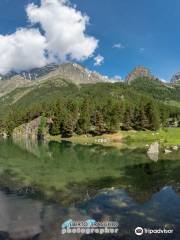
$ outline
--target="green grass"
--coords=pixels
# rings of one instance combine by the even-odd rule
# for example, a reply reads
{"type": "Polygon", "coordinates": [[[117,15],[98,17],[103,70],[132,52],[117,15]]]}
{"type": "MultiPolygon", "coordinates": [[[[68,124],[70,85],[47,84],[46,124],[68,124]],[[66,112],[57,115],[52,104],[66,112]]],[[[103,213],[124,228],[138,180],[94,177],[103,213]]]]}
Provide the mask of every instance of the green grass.
{"type": "Polygon", "coordinates": [[[180,107],[180,102],[171,100],[167,101],[164,102],[164,103],[170,106],[179,107],[180,107]]]}
{"type": "Polygon", "coordinates": [[[163,146],[169,146],[180,145],[180,128],[166,128],[155,132],[149,131],[119,131],[118,133],[112,134],[105,134],[101,136],[95,136],[95,137],[88,135],[89,136],[83,135],[74,135],[73,137],[66,139],[62,139],[60,135],[56,136],[53,136],[47,135],[46,138],[47,141],[56,141],[60,142],[62,140],[66,140],[74,143],[83,144],[85,145],[98,144],[106,146],[110,146],[120,148],[130,148],[145,147],[149,144],[153,142],[157,141],[163,146]],[[97,141],[100,139],[104,140],[106,141],[97,141]]]}
{"type": "Polygon", "coordinates": [[[156,141],[160,142],[161,144],[165,146],[176,145],[180,145],[180,128],[165,128],[167,129],[162,129],[158,131],[154,132],[148,131],[139,131],[135,132],[135,131],[124,132],[123,134],[125,139],[125,143],[130,146],[145,146],[145,145],[153,142],[156,141]]]}

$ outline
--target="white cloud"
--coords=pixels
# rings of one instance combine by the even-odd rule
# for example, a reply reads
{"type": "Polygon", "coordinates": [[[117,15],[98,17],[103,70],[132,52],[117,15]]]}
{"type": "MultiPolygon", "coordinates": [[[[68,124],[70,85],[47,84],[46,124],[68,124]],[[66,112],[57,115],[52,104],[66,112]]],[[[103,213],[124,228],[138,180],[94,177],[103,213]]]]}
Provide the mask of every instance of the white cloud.
{"type": "Polygon", "coordinates": [[[39,67],[41,67],[47,64],[47,60],[45,57],[46,39],[40,34],[39,30],[35,29],[27,29],[23,28],[25,29],[20,29],[15,32],[14,34],[8,35],[2,36],[4,35],[0,35],[0,72],[1,74],[5,74],[10,71],[12,70],[17,71],[22,70],[26,70],[30,68],[39,67]]]}
{"type": "Polygon", "coordinates": [[[116,43],[118,44],[114,44],[113,47],[113,48],[124,49],[125,47],[125,45],[121,43],[116,43]]]}
{"type": "Polygon", "coordinates": [[[104,61],[104,57],[100,55],[98,55],[94,58],[95,64],[94,62],[94,66],[98,66],[102,65],[104,61]]]}
{"type": "Polygon", "coordinates": [[[169,82],[165,79],[164,78],[160,78],[160,82],[161,80],[162,82],[166,83],[169,82]]]}
{"type": "Polygon", "coordinates": [[[122,80],[122,77],[118,75],[115,75],[114,78],[116,80],[122,80]]]}
{"type": "Polygon", "coordinates": [[[27,28],[17,29],[16,32],[9,35],[0,35],[0,73],[4,74],[12,70],[18,71],[30,69],[36,67],[41,67],[51,62],[62,62],[68,60],[73,60],[82,61],[92,56],[98,45],[98,40],[93,37],[86,35],[86,28],[89,22],[88,16],[84,15],[73,6],[66,0],[41,0],[41,5],[29,4],[26,9],[29,20],[34,26],[34,28],[31,24],[31,28],[27,28]],[[39,23],[42,31],[40,33],[37,23],[39,23]]]}
{"type": "Polygon", "coordinates": [[[96,39],[85,34],[86,27],[89,22],[89,17],[83,14],[75,8],[70,5],[68,1],[64,0],[42,0],[40,7],[34,4],[29,4],[27,8],[27,13],[30,21],[34,24],[39,23],[44,31],[47,41],[47,46],[51,59],[57,59],[64,62],[69,56],[71,60],[82,60],[86,59],[92,55],[97,47],[98,43],[96,39]]]}

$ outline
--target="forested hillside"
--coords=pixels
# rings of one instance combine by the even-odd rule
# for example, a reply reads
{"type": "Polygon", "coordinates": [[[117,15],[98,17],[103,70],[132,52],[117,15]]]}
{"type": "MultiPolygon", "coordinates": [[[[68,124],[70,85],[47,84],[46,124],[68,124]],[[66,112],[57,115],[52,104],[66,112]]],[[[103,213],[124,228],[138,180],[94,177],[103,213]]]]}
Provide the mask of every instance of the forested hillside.
{"type": "Polygon", "coordinates": [[[146,78],[138,78],[129,85],[125,83],[101,83],[76,85],[69,81],[59,78],[54,78],[32,87],[18,88],[0,99],[1,125],[1,130],[8,132],[10,134],[15,127],[28,122],[40,116],[50,119],[49,128],[50,135],[61,135],[68,138],[74,134],[86,134],[99,135],[105,133],[111,133],[120,130],[129,130],[133,129],[138,130],[156,130],[169,124],[170,119],[176,121],[180,120],[180,108],[163,102],[171,100],[179,102],[178,88],[171,88],[163,84],[159,81],[146,78]]]}
{"type": "Polygon", "coordinates": [[[164,83],[157,79],[151,79],[147,77],[140,77],[131,82],[131,86],[135,89],[143,93],[153,97],[156,99],[164,101],[168,101],[172,100],[176,101],[180,101],[180,85],[176,85],[164,83]]]}

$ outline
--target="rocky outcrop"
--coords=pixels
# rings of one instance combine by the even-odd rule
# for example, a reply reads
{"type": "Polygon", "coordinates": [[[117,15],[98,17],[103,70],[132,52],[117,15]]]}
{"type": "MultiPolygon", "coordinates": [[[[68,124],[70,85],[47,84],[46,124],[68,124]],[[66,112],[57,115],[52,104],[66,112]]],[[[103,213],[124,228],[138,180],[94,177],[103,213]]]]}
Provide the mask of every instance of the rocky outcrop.
{"type": "Polygon", "coordinates": [[[142,66],[140,66],[136,67],[130,74],[129,73],[125,80],[127,83],[131,83],[131,82],[139,77],[147,77],[154,78],[149,69],[142,66]]]}
{"type": "Polygon", "coordinates": [[[180,72],[176,72],[178,73],[174,74],[171,80],[171,83],[174,84],[180,84],[180,72]]]}
{"type": "MultiPolygon", "coordinates": [[[[14,129],[12,135],[13,139],[24,139],[37,140],[40,132],[39,133],[39,128],[41,124],[42,119],[43,118],[39,117],[28,123],[20,125],[20,126],[14,129]]],[[[46,124],[43,130],[41,130],[41,133],[42,135],[47,133],[47,123],[44,123],[46,124]]],[[[45,121],[47,122],[47,120],[45,121]]]]}
{"type": "Polygon", "coordinates": [[[166,154],[173,152],[172,151],[168,149],[165,149],[164,152],[166,154]]]}
{"type": "Polygon", "coordinates": [[[69,80],[73,82],[75,84],[95,83],[100,82],[104,82],[108,80],[106,77],[96,72],[93,72],[89,70],[78,64],[74,63],[64,63],[66,64],[57,65],[55,69],[54,70],[49,72],[47,75],[41,76],[41,79],[46,79],[54,77],[60,77],[63,79],[69,80]]]}

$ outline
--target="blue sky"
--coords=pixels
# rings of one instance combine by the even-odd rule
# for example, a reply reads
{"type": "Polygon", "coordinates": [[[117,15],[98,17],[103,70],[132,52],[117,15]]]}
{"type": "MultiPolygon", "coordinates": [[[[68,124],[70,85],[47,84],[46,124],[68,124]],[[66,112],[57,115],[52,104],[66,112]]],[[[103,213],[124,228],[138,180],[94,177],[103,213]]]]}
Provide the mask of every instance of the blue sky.
{"type": "MultiPolygon", "coordinates": [[[[174,72],[180,71],[180,19],[179,15],[180,7],[180,0],[72,0],[71,3],[76,4],[78,10],[87,14],[90,18],[90,23],[87,27],[86,32],[89,35],[94,37],[99,40],[99,45],[94,54],[104,56],[104,63],[99,66],[94,66],[93,57],[81,63],[92,70],[97,71],[105,75],[112,77],[116,75],[124,77],[137,65],[143,65],[149,68],[153,74],[163,79],[169,80],[174,72]],[[121,48],[112,47],[116,44],[121,48]]],[[[39,0],[34,1],[26,0],[15,1],[9,0],[0,0],[0,34],[4,35],[13,33],[18,27],[27,27],[27,15],[25,11],[25,6],[32,2],[39,4],[39,0]]]]}

